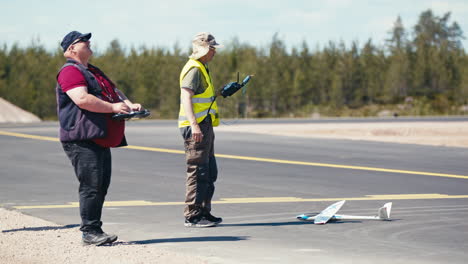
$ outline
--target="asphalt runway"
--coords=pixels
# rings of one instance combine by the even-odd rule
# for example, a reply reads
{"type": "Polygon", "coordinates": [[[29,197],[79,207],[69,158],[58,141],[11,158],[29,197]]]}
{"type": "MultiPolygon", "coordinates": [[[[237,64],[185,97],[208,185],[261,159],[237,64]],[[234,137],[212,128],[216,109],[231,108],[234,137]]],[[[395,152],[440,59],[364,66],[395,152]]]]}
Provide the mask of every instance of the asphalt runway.
{"type": "MultiPolygon", "coordinates": [[[[162,248],[204,257],[211,263],[282,263],[325,261],[332,263],[466,263],[468,240],[468,149],[359,141],[310,139],[228,132],[216,133],[215,149],[218,157],[219,175],[214,199],[213,214],[224,218],[224,222],[216,228],[192,229],[183,227],[183,202],[185,191],[185,170],[182,140],[174,121],[141,121],[129,123],[127,129],[128,148],[113,149],[113,177],[103,214],[104,231],[119,234],[120,239],[138,244],[157,244],[162,248]],[[347,201],[339,213],[359,215],[375,215],[378,208],[386,202],[393,202],[392,221],[347,221],[317,225],[294,219],[297,214],[318,212],[334,202],[343,199],[347,201]]],[[[72,168],[57,139],[57,122],[47,122],[33,125],[0,125],[0,206],[13,209],[63,225],[76,225],[80,223],[77,205],[77,182],[72,168]]]]}

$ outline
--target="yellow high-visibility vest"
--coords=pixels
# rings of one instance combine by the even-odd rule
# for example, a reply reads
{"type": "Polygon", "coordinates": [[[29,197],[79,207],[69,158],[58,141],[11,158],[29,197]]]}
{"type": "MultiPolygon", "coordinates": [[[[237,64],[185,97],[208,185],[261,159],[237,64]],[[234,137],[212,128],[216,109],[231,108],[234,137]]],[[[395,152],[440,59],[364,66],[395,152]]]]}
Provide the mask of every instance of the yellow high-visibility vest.
{"type": "MultiPolygon", "coordinates": [[[[208,109],[211,116],[212,124],[214,126],[219,126],[218,109],[217,104],[215,101],[215,92],[214,87],[212,83],[211,77],[208,73],[204,65],[200,62],[198,60],[190,59],[183,68],[180,75],[180,87],[182,87],[182,83],[183,79],[188,72],[191,68],[196,67],[201,71],[208,85],[206,89],[203,93],[192,96],[192,101],[193,109],[197,123],[201,123],[208,114],[208,109]]],[[[181,99],[180,107],[178,123],[179,127],[183,127],[190,126],[190,123],[186,116],[184,108],[181,99]]]]}

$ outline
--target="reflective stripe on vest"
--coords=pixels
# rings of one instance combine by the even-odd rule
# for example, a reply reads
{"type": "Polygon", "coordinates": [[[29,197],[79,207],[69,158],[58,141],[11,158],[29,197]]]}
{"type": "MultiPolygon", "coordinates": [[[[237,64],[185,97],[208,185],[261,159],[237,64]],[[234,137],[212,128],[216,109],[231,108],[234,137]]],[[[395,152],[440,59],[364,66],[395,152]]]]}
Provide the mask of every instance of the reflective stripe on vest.
{"type": "MultiPolygon", "coordinates": [[[[217,104],[215,101],[215,92],[214,87],[211,80],[211,77],[208,73],[204,65],[200,62],[196,60],[190,59],[185,65],[181,72],[180,77],[180,86],[182,86],[182,82],[184,77],[188,73],[191,68],[195,67],[199,69],[205,79],[208,86],[204,92],[193,96],[191,101],[193,106],[194,113],[197,123],[203,121],[208,114],[208,109],[210,109],[209,114],[211,115],[212,125],[217,126],[219,125],[218,110],[217,104]]],[[[181,102],[180,106],[178,123],[180,127],[190,126],[190,123],[186,116],[182,103],[181,102]]]]}
{"type": "Polygon", "coordinates": [[[210,103],[214,101],[215,99],[214,95],[213,97],[207,98],[192,98],[192,103],[210,103]]]}
{"type": "MultiPolygon", "coordinates": [[[[198,118],[206,116],[208,112],[208,110],[206,110],[195,114],[195,118],[198,119],[198,118]]],[[[179,121],[183,121],[188,119],[184,116],[179,116],[179,121]]],[[[210,114],[216,115],[216,111],[212,109],[210,109],[210,114]]]]}

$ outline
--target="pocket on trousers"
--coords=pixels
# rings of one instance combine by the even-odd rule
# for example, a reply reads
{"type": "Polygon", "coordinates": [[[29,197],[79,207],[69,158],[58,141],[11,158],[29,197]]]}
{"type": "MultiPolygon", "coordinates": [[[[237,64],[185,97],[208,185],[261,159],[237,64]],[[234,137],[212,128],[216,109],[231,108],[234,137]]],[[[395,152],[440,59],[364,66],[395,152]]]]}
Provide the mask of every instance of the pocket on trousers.
{"type": "Polygon", "coordinates": [[[64,150],[65,153],[73,165],[75,165],[76,153],[76,144],[71,142],[62,142],[62,146],[64,150]]]}
{"type": "Polygon", "coordinates": [[[206,156],[205,145],[203,142],[195,142],[194,140],[190,139],[185,141],[186,147],[186,155],[187,163],[190,164],[201,164],[205,163],[204,158],[206,156]]]}

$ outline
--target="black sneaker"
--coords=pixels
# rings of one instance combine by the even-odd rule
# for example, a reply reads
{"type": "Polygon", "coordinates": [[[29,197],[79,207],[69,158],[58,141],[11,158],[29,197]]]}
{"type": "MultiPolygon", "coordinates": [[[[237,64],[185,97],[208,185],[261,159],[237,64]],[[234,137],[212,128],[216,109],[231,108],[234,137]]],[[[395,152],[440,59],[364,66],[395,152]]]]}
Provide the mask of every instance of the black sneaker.
{"type": "Polygon", "coordinates": [[[118,237],[115,235],[110,235],[105,233],[101,231],[91,231],[87,232],[83,232],[82,239],[84,245],[96,245],[98,246],[106,244],[115,242],[116,241],[118,237]]]}
{"type": "Polygon", "coordinates": [[[210,214],[211,213],[207,213],[204,215],[205,219],[206,219],[211,222],[215,222],[213,223],[218,224],[222,222],[223,221],[222,218],[218,217],[216,217],[210,214]]]}
{"type": "Polygon", "coordinates": [[[212,227],[216,226],[216,223],[212,222],[208,220],[204,217],[193,217],[189,219],[186,219],[184,225],[186,227],[195,227],[199,228],[212,227]]]}

